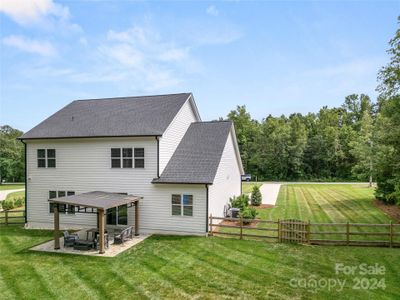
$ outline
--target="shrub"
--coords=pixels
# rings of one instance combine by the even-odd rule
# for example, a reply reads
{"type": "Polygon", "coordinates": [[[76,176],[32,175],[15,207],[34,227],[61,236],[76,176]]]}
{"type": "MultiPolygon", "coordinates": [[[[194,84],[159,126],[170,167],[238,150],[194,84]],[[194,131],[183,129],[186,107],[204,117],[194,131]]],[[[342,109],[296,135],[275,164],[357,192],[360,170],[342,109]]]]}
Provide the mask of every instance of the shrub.
{"type": "Polygon", "coordinates": [[[12,200],[6,200],[2,201],[2,208],[5,210],[9,210],[14,208],[14,201],[12,200]]]}
{"type": "MultiPolygon", "coordinates": [[[[253,220],[256,216],[257,214],[257,210],[253,207],[246,207],[241,211],[240,215],[243,219],[253,220]]],[[[248,224],[252,222],[250,221],[246,221],[244,220],[243,223],[244,224],[248,224]]]]}
{"type": "Polygon", "coordinates": [[[232,198],[230,198],[231,207],[238,208],[242,211],[247,207],[248,207],[249,202],[249,198],[248,195],[243,194],[237,197],[235,196],[232,198]]]}
{"type": "Polygon", "coordinates": [[[8,199],[1,202],[1,205],[4,210],[9,210],[23,206],[25,204],[25,200],[24,197],[12,198],[12,197],[8,199]]]}
{"type": "Polygon", "coordinates": [[[258,185],[254,185],[252,190],[251,199],[251,204],[254,206],[259,206],[262,202],[262,195],[261,193],[258,185]]]}
{"type": "Polygon", "coordinates": [[[24,205],[25,203],[24,198],[22,197],[18,197],[20,198],[15,198],[14,201],[14,206],[16,207],[20,207],[24,205]]]}

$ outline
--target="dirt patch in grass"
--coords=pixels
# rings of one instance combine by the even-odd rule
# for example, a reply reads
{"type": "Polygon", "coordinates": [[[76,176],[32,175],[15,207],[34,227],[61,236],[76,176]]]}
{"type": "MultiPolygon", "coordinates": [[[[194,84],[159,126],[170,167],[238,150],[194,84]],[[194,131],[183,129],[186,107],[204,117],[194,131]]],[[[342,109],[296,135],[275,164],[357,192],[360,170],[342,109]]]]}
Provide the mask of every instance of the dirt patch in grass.
{"type": "Polygon", "coordinates": [[[380,209],[385,213],[395,220],[395,222],[400,223],[400,206],[396,205],[391,205],[387,204],[382,201],[375,199],[373,202],[374,205],[380,209]]]}
{"type": "Polygon", "coordinates": [[[258,209],[266,209],[275,207],[275,205],[269,204],[261,204],[258,206],[251,206],[258,209]]]}
{"type": "MultiPolygon", "coordinates": [[[[236,221],[224,220],[218,224],[224,225],[228,225],[240,227],[240,221],[236,221]]],[[[257,227],[257,221],[254,221],[248,224],[243,224],[243,226],[250,227],[257,227]]],[[[213,232],[218,232],[222,227],[217,226],[213,226],[213,232]]]]}

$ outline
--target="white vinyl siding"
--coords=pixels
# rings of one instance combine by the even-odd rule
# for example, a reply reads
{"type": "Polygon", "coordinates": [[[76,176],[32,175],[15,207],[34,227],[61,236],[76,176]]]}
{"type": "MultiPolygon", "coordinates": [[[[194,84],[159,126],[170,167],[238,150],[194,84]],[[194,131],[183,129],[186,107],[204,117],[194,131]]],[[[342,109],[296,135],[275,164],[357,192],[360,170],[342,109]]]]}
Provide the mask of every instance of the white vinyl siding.
{"type": "Polygon", "coordinates": [[[240,195],[241,187],[241,176],[239,164],[235,154],[234,144],[231,131],[228,137],[213,184],[209,186],[209,212],[214,216],[223,217],[224,204],[229,203],[229,198],[231,197],[240,195]]]}
{"type": "MultiPolygon", "coordinates": [[[[159,185],[150,183],[157,174],[157,144],[155,138],[96,138],[82,139],[27,141],[27,194],[28,226],[33,227],[43,227],[52,228],[54,215],[49,213],[48,196],[49,191],[73,191],[77,194],[93,191],[101,191],[127,193],[144,197],[139,201],[140,217],[140,232],[147,232],[204,234],[206,227],[206,192],[204,185],[159,185]],[[110,148],[143,148],[146,157],[145,168],[110,168],[110,148]],[[171,215],[171,194],[188,194],[193,195],[193,217],[187,218],[177,218],[171,215]],[[56,149],[57,155],[57,168],[37,168],[37,149],[49,148],[56,149]]],[[[91,227],[96,225],[96,215],[76,213],[75,215],[61,215],[61,223],[64,228],[74,228],[91,227]]],[[[128,208],[128,224],[133,224],[134,208],[128,208]]]]}
{"type": "Polygon", "coordinates": [[[160,164],[159,166],[161,175],[168,162],[172,156],[183,137],[191,123],[199,121],[196,116],[193,110],[190,98],[184,104],[160,139],[159,145],[160,149],[160,164]]]}

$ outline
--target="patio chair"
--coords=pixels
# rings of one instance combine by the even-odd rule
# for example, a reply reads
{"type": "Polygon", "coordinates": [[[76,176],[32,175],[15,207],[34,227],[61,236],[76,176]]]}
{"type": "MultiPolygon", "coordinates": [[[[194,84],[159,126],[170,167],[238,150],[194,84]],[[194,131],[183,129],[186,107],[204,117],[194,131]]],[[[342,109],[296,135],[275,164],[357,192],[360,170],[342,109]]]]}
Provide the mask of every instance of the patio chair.
{"type": "MultiPolygon", "coordinates": [[[[98,249],[99,247],[99,235],[95,235],[97,236],[93,239],[93,247],[94,249],[98,249]]],[[[107,233],[105,233],[104,236],[105,248],[109,249],[109,237],[107,233]]]]}
{"type": "Polygon", "coordinates": [[[67,231],[64,231],[63,236],[64,234],[64,247],[73,247],[76,241],[79,240],[79,236],[76,234],[71,234],[67,231]]]}
{"type": "Polygon", "coordinates": [[[127,240],[132,238],[133,231],[133,227],[131,226],[130,226],[126,228],[119,233],[114,235],[114,244],[122,244],[127,240]]]}

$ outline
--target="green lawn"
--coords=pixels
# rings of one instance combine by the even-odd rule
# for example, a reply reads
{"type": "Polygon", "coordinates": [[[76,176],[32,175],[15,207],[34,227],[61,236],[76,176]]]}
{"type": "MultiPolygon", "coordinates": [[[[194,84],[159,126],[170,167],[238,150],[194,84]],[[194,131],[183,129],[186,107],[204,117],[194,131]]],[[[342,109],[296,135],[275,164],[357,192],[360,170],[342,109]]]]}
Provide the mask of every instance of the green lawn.
{"type": "Polygon", "coordinates": [[[372,202],[374,198],[373,189],[363,185],[335,184],[289,184],[281,186],[277,202],[275,207],[271,209],[264,209],[259,211],[259,217],[272,220],[294,218],[306,221],[325,223],[341,223],[345,222],[360,223],[386,223],[390,222],[390,218],[380,210],[374,206],[372,202]]]}
{"type": "Polygon", "coordinates": [[[155,236],[114,258],[103,258],[33,252],[29,248],[51,238],[51,231],[35,230],[25,230],[19,227],[0,227],[0,299],[148,299],[231,299],[235,298],[250,299],[392,299],[400,298],[400,249],[287,245],[219,238],[155,236]],[[377,263],[386,268],[385,274],[377,276],[364,276],[367,280],[384,279],[386,289],[353,290],[355,276],[335,274],[335,263],[353,266],[363,263],[370,265],[377,263]],[[329,291],[327,287],[316,290],[312,288],[294,287],[289,284],[297,284],[297,278],[323,280],[329,278],[346,280],[345,287],[341,292],[336,289],[329,291]]]}
{"type": "MultiPolygon", "coordinates": [[[[374,190],[365,185],[355,184],[286,184],[281,187],[276,206],[272,208],[258,209],[258,214],[257,218],[276,221],[286,219],[297,219],[308,222],[315,223],[368,223],[387,224],[391,221],[389,217],[372,204],[374,197],[374,190]]],[[[384,227],[376,228],[370,228],[361,227],[357,228],[351,228],[352,232],[370,232],[383,233],[388,232],[388,228],[384,227]]],[[[314,226],[313,231],[327,231],[332,232],[345,231],[345,227],[340,228],[331,226],[318,227],[314,226]]],[[[364,237],[358,236],[353,236],[352,240],[388,240],[388,236],[383,238],[375,236],[364,237]]],[[[332,238],[339,239],[346,239],[344,235],[315,235],[311,238],[318,239],[332,238]]],[[[272,236],[277,236],[276,232],[263,232],[252,230],[244,230],[244,233],[255,234],[266,234],[272,236]]],[[[271,224],[259,223],[256,227],[277,229],[277,225],[271,224]]],[[[238,233],[239,229],[225,228],[220,228],[220,231],[238,233]]],[[[254,183],[244,183],[243,191],[250,190],[254,183]]],[[[399,241],[398,236],[395,241],[399,241]]]]}
{"type": "MultiPolygon", "coordinates": [[[[20,223],[25,221],[24,214],[24,213],[20,211],[24,211],[25,207],[26,206],[23,206],[12,209],[11,211],[18,211],[14,213],[13,212],[9,213],[10,217],[19,217],[17,218],[9,218],[9,222],[16,223],[20,223]]],[[[20,191],[18,192],[14,192],[7,195],[6,200],[13,200],[17,198],[24,198],[25,196],[25,191],[20,191]]],[[[5,216],[4,212],[0,212],[0,224],[5,223],[5,221],[4,216],[5,216]]]]}
{"type": "Polygon", "coordinates": [[[6,190],[21,189],[25,188],[25,185],[22,183],[8,184],[8,183],[6,184],[0,184],[0,190],[6,190]]]}
{"type": "Polygon", "coordinates": [[[246,193],[251,193],[253,186],[256,185],[261,186],[262,184],[263,183],[255,182],[242,182],[242,193],[248,194],[246,193]]]}

